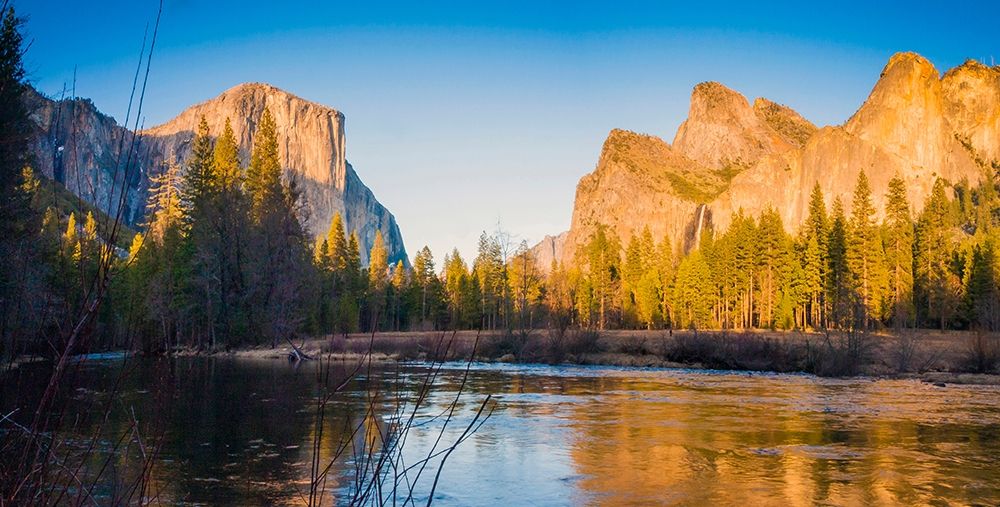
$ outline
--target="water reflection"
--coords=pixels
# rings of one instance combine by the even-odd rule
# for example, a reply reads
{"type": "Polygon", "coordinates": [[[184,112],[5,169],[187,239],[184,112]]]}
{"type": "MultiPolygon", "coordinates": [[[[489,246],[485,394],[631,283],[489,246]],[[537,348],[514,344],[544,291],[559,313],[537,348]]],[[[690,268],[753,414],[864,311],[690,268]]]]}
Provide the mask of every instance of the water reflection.
{"type": "MultiPolygon", "coordinates": [[[[943,389],[912,381],[831,380],[802,376],[522,366],[476,365],[466,387],[471,396],[458,405],[459,420],[468,420],[485,393],[497,395],[498,407],[486,425],[450,457],[435,498],[442,505],[714,504],[793,505],[1000,504],[1000,390],[994,387],[952,386],[943,389]]],[[[153,492],[165,503],[208,503],[217,505],[302,504],[308,491],[313,442],[317,441],[324,465],[344,444],[362,446],[373,441],[397,412],[389,399],[368,411],[367,390],[375,384],[414,392],[427,369],[419,365],[386,368],[356,382],[326,410],[322,424],[315,422],[315,398],[321,391],[315,371],[275,361],[189,358],[137,362],[125,379],[124,398],[106,426],[113,430],[127,428],[130,406],[144,419],[162,422],[163,443],[153,477],[153,492]],[[361,433],[349,432],[363,420],[361,433]]],[[[438,387],[421,414],[428,423],[414,428],[406,443],[407,456],[421,456],[433,447],[441,423],[431,417],[449,407],[461,385],[462,369],[457,364],[440,375],[438,387]]],[[[82,438],[98,424],[100,402],[118,371],[114,363],[87,364],[78,374],[89,389],[75,393],[68,411],[80,418],[77,431],[82,438]]],[[[30,399],[41,368],[26,368],[2,383],[4,409],[30,399]]],[[[328,503],[338,503],[357,478],[349,460],[334,469],[325,485],[328,503]]],[[[459,422],[445,437],[453,440],[465,426],[459,422]]],[[[122,460],[120,477],[135,463],[122,460]]]]}

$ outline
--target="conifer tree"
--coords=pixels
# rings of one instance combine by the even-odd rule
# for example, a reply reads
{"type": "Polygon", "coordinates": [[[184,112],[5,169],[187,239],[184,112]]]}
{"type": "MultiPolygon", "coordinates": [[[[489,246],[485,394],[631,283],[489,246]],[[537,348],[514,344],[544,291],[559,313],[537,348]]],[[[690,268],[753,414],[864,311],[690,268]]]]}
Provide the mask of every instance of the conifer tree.
{"type": "Polygon", "coordinates": [[[656,285],[660,294],[660,303],[659,312],[663,321],[667,323],[671,322],[671,303],[669,293],[669,288],[673,280],[675,260],[673,250],[669,238],[665,237],[655,248],[655,263],[657,275],[658,276],[656,285]]]}
{"type": "Polygon", "coordinates": [[[400,259],[395,265],[392,272],[391,284],[392,290],[391,304],[392,314],[392,329],[397,331],[401,329],[403,325],[403,318],[405,314],[403,306],[403,295],[408,282],[407,279],[407,271],[400,259]]]}
{"type": "Polygon", "coordinates": [[[888,275],[889,299],[889,309],[894,325],[898,327],[914,324],[915,310],[913,306],[913,249],[914,227],[906,194],[906,184],[898,175],[889,181],[889,188],[886,200],[886,217],[884,225],[886,264],[888,275]]]}
{"type": "Polygon", "coordinates": [[[949,265],[952,237],[952,217],[944,183],[941,179],[936,179],[931,194],[918,220],[915,238],[915,252],[914,273],[918,305],[918,311],[928,323],[933,323],[943,330],[957,313],[959,281],[949,265]]]}
{"type": "Polygon", "coordinates": [[[330,227],[328,231],[326,240],[328,245],[331,269],[336,273],[341,274],[346,268],[347,250],[348,246],[344,223],[341,215],[338,211],[332,219],[330,227]]]}
{"type": "Polygon", "coordinates": [[[242,183],[243,177],[239,161],[238,144],[229,118],[227,118],[222,133],[215,143],[213,154],[213,160],[211,180],[213,185],[223,190],[237,189],[242,183]]]}
{"type": "Polygon", "coordinates": [[[847,327],[853,310],[854,300],[853,286],[847,261],[848,224],[841,201],[838,197],[834,202],[831,215],[828,245],[828,266],[826,284],[827,299],[830,306],[829,323],[836,327],[847,327]]]}
{"type": "MultiPolygon", "coordinates": [[[[187,169],[184,174],[181,189],[181,203],[186,228],[190,229],[196,221],[204,228],[208,228],[208,201],[212,193],[212,167],[214,155],[214,145],[206,118],[201,116],[195,137],[192,143],[192,153],[187,162],[187,169]]],[[[197,237],[202,236],[200,231],[192,234],[197,237]]]]}
{"type": "Polygon", "coordinates": [[[966,270],[964,311],[965,317],[973,329],[984,331],[993,332],[1000,330],[1000,270],[995,241],[991,236],[981,244],[974,246],[969,265],[966,270]]]}
{"type": "Polygon", "coordinates": [[[456,328],[463,327],[466,319],[465,310],[465,303],[469,286],[469,275],[467,266],[456,247],[450,254],[445,256],[443,270],[444,285],[445,295],[449,311],[451,325],[456,328]]]}
{"type": "Polygon", "coordinates": [[[415,257],[413,265],[413,282],[418,294],[419,321],[423,322],[429,319],[432,314],[434,293],[433,295],[433,282],[435,278],[435,271],[432,253],[428,247],[424,246],[415,257]]]}
{"type": "Polygon", "coordinates": [[[250,165],[247,170],[246,181],[246,190],[251,200],[251,211],[254,218],[258,222],[262,220],[265,213],[281,205],[283,199],[281,177],[282,170],[278,154],[278,146],[276,126],[269,109],[265,108],[261,117],[260,123],[254,135],[254,142],[250,165]]]}
{"type": "Polygon", "coordinates": [[[480,326],[484,329],[495,329],[501,316],[503,291],[505,291],[504,266],[502,248],[498,238],[489,235],[484,231],[480,236],[477,256],[473,264],[473,270],[477,276],[480,292],[480,310],[483,322],[480,326]]]}
{"type": "Polygon", "coordinates": [[[599,329],[605,329],[620,282],[620,247],[617,237],[609,234],[606,226],[599,225],[584,248],[587,266],[587,274],[589,279],[597,316],[596,323],[599,329]]]}
{"type": "Polygon", "coordinates": [[[675,284],[673,290],[673,299],[675,303],[678,323],[681,327],[706,328],[711,326],[711,306],[712,294],[709,267],[699,250],[695,250],[683,259],[678,267],[675,284]]]}
{"type": "Polygon", "coordinates": [[[853,198],[850,227],[850,232],[847,237],[847,264],[851,275],[852,289],[858,292],[862,308],[861,323],[868,329],[873,318],[878,320],[883,314],[882,308],[886,293],[885,257],[880,234],[874,219],[875,211],[872,201],[870,187],[865,171],[860,171],[853,198]]]}
{"type": "Polygon", "coordinates": [[[218,301],[218,330],[227,342],[227,346],[238,344],[247,334],[249,313],[246,307],[245,264],[246,259],[248,208],[242,185],[243,175],[239,160],[238,145],[230,122],[227,118],[222,134],[215,142],[209,188],[213,190],[210,222],[213,226],[213,238],[208,243],[209,248],[214,247],[215,258],[210,270],[217,277],[219,294],[218,301]]]}
{"type": "Polygon", "coordinates": [[[0,13],[3,18],[0,28],[0,218],[0,258],[4,263],[0,281],[6,284],[7,266],[15,242],[30,231],[28,220],[32,212],[30,205],[31,195],[26,190],[24,171],[28,161],[29,136],[34,131],[24,99],[27,88],[22,60],[23,42],[20,30],[23,23],[11,6],[0,13]]]}
{"type": "Polygon", "coordinates": [[[762,327],[772,327],[775,323],[775,314],[781,295],[780,290],[783,284],[782,267],[786,265],[787,241],[781,218],[775,210],[769,206],[761,214],[757,231],[758,265],[756,269],[759,278],[757,303],[760,307],[760,318],[759,322],[762,327]]]}
{"type": "Polygon", "coordinates": [[[808,323],[814,327],[821,326],[820,312],[821,300],[824,289],[823,279],[824,267],[824,257],[819,244],[818,235],[808,233],[801,254],[802,278],[802,290],[808,309],[808,323]]]}
{"type": "Polygon", "coordinates": [[[732,280],[734,291],[736,296],[735,307],[739,309],[739,328],[749,328],[755,326],[755,316],[757,312],[757,303],[754,298],[758,278],[756,274],[756,268],[758,264],[759,248],[757,241],[757,227],[753,218],[744,216],[741,209],[738,213],[734,214],[732,223],[726,234],[730,236],[727,240],[731,242],[732,248],[732,280]]]}
{"type": "Polygon", "coordinates": [[[346,334],[357,331],[360,317],[360,301],[365,288],[363,284],[367,281],[367,277],[361,278],[361,272],[360,249],[356,233],[352,232],[347,240],[347,244],[343,257],[338,289],[338,319],[339,331],[346,334]]]}
{"type": "Polygon", "coordinates": [[[380,289],[384,287],[388,270],[388,255],[381,231],[376,231],[375,238],[369,254],[369,263],[368,274],[369,286],[380,289]]]}
{"type": "Polygon", "coordinates": [[[825,326],[827,274],[829,263],[828,256],[829,250],[828,243],[830,235],[830,226],[822,190],[818,181],[811,192],[806,223],[804,229],[804,244],[806,251],[806,255],[803,259],[803,269],[808,281],[805,287],[809,295],[810,304],[810,322],[813,327],[821,327],[825,326]],[[817,255],[809,255],[809,242],[815,242],[817,255]]]}

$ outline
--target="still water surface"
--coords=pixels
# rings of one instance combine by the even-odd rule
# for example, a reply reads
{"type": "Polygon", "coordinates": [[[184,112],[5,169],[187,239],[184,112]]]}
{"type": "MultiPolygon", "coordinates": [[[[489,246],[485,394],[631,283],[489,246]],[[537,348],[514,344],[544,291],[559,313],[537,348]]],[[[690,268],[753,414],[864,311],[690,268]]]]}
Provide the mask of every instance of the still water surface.
{"type": "MultiPolygon", "coordinates": [[[[915,381],[816,378],[811,376],[689,371],[473,364],[448,440],[455,440],[487,393],[497,401],[489,420],[449,457],[435,495],[435,505],[643,505],[673,503],[687,505],[876,505],[965,504],[1000,505],[1000,388],[989,386],[935,386],[915,381]]],[[[161,420],[164,434],[152,483],[162,503],[224,505],[299,504],[308,485],[318,388],[315,367],[295,367],[282,361],[213,358],[182,358],[171,360],[131,360],[123,382],[123,403],[116,403],[110,425],[125,425],[132,407],[140,418],[161,420]]],[[[364,418],[369,382],[362,376],[327,411],[321,445],[327,454],[343,437],[345,428],[364,418]]],[[[121,367],[120,359],[86,363],[69,414],[96,412],[121,367]]],[[[466,365],[446,365],[422,415],[440,414],[456,397],[466,365]]],[[[394,380],[411,391],[425,376],[427,365],[385,366],[371,374],[372,384],[394,380]]],[[[9,407],[32,395],[32,371],[42,368],[28,365],[15,379],[4,379],[2,405],[9,407]]],[[[406,447],[412,457],[426,451],[438,435],[441,419],[430,421],[412,431],[406,447]]],[[[334,504],[350,486],[354,468],[346,464],[336,467],[328,486],[334,504]]],[[[422,504],[434,478],[429,471],[417,489],[422,504]]],[[[392,417],[388,402],[374,419],[392,417]]],[[[80,423],[81,436],[94,426],[80,423]]]]}

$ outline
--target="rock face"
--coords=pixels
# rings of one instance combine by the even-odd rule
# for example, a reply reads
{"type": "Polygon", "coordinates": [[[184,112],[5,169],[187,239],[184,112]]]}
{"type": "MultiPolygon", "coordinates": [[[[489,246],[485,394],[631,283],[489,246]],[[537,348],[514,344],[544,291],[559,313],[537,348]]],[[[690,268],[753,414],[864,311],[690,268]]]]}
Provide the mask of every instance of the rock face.
{"type": "MultiPolygon", "coordinates": [[[[133,141],[132,133],[117,124],[114,118],[104,115],[87,99],[50,100],[29,88],[26,99],[36,130],[30,141],[33,154],[33,167],[44,175],[61,183],[76,195],[103,210],[116,209],[126,171],[122,170],[126,165],[127,145],[133,141]]],[[[126,190],[124,220],[133,225],[142,220],[144,206],[145,174],[129,170],[130,179],[124,186],[126,190]]],[[[143,161],[133,162],[131,166],[144,166],[143,161]]]]}
{"type": "Polygon", "coordinates": [[[537,244],[532,249],[533,256],[537,265],[543,272],[548,273],[551,269],[552,263],[561,259],[568,233],[567,231],[555,236],[547,235],[537,244]]]}
{"type": "Polygon", "coordinates": [[[898,53],[891,58],[867,100],[845,124],[818,129],[791,109],[759,97],[751,104],[741,95],[717,83],[701,83],[693,89],[689,118],[680,126],[672,146],[654,137],[614,130],[610,133],[594,172],[583,177],[578,185],[571,228],[561,258],[571,260],[579,246],[587,241],[597,224],[608,225],[625,243],[647,225],[655,237],[667,237],[677,249],[688,251],[705,229],[724,230],[739,209],[754,217],[769,206],[780,212],[787,230],[794,232],[806,217],[810,192],[818,182],[829,206],[839,197],[848,213],[857,176],[864,169],[872,185],[874,203],[881,218],[889,180],[898,174],[906,183],[913,211],[921,210],[937,176],[954,184],[964,179],[978,183],[992,163],[1000,161],[1000,68],[968,62],[941,76],[929,61],[913,53],[898,53]]]}
{"type": "MultiPolygon", "coordinates": [[[[300,98],[269,85],[252,83],[239,85],[208,101],[192,106],[167,123],[140,132],[139,169],[128,186],[129,211],[127,220],[134,224],[142,220],[145,197],[150,174],[160,174],[169,162],[183,163],[190,154],[192,143],[200,118],[205,117],[213,136],[220,134],[228,117],[237,138],[243,163],[249,162],[253,136],[265,108],[269,109],[276,122],[280,156],[287,177],[295,179],[304,196],[307,228],[313,234],[325,234],[335,212],[343,214],[347,231],[357,231],[364,263],[378,230],[383,234],[391,262],[407,259],[401,235],[394,217],[362,182],[346,158],[345,119],[343,114],[333,109],[300,98]]],[[[84,155],[74,165],[63,160],[65,179],[60,179],[56,163],[39,165],[46,175],[65,182],[70,189],[87,200],[106,198],[114,170],[118,139],[131,137],[128,131],[97,111],[89,101],[53,101],[37,96],[42,107],[36,108],[35,118],[38,125],[36,158],[53,160],[52,154],[59,144],[76,137],[84,155]],[[68,111],[80,117],[75,134],[60,122],[68,111]],[[90,186],[100,190],[94,193],[87,192],[90,186]],[[74,178],[88,182],[77,185],[74,178]]]]}

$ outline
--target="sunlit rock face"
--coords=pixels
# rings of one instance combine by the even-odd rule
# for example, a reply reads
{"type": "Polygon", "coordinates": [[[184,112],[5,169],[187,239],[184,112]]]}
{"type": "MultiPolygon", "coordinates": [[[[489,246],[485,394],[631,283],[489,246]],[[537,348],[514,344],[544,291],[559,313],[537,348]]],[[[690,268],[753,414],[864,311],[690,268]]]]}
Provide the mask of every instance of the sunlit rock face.
{"type": "Polygon", "coordinates": [[[554,236],[548,235],[532,248],[532,254],[537,266],[544,272],[548,273],[551,269],[553,262],[561,260],[568,232],[568,231],[554,236]]]}
{"type": "Polygon", "coordinates": [[[937,176],[953,184],[964,179],[975,185],[994,161],[1000,163],[1000,69],[969,62],[948,72],[943,78],[929,61],[913,53],[899,53],[890,59],[870,95],[857,112],[843,125],[818,129],[791,109],[762,98],[750,103],[741,95],[717,83],[700,83],[692,93],[689,116],[679,129],[672,146],[654,137],[628,133],[629,149],[619,149],[622,130],[611,132],[594,172],[583,177],[577,187],[573,218],[562,258],[570,259],[600,223],[617,233],[623,244],[647,225],[657,238],[667,237],[676,250],[688,251],[706,230],[724,231],[737,211],[756,216],[770,205],[782,216],[786,229],[794,233],[807,215],[810,192],[818,182],[829,208],[838,197],[849,213],[854,185],[862,169],[869,176],[878,217],[882,218],[889,180],[898,174],[906,183],[913,212],[921,210],[937,176]]]}
{"type": "MultiPolygon", "coordinates": [[[[304,198],[304,216],[309,232],[319,235],[325,234],[335,213],[343,214],[347,231],[356,231],[365,263],[377,231],[382,231],[391,261],[407,259],[402,238],[394,217],[362,182],[346,158],[345,117],[339,111],[303,99],[267,84],[249,83],[231,88],[215,98],[191,107],[165,124],[141,131],[134,181],[129,182],[129,222],[136,223],[142,220],[144,201],[150,175],[160,174],[171,160],[182,164],[190,154],[194,135],[201,118],[205,118],[214,137],[220,135],[228,118],[239,144],[241,160],[248,164],[255,131],[265,108],[269,109],[276,122],[280,157],[287,177],[295,180],[304,198]]],[[[37,144],[39,153],[49,159],[55,143],[48,139],[80,140],[75,144],[86,146],[81,151],[87,154],[72,164],[64,160],[69,189],[91,201],[89,186],[99,189],[93,194],[98,198],[106,196],[112,188],[108,174],[114,173],[114,158],[107,154],[117,152],[116,139],[128,133],[110,118],[100,114],[88,101],[54,101],[38,98],[42,105],[34,115],[40,127],[37,144]],[[64,127],[53,129],[70,104],[77,104],[82,117],[75,132],[64,127]],[[76,176],[89,183],[78,185],[71,180],[76,176]]],[[[41,168],[49,176],[57,174],[50,164],[41,168]]]]}
{"type": "Polygon", "coordinates": [[[718,83],[706,82],[697,85],[692,92],[688,117],[679,127],[672,146],[679,153],[708,168],[717,169],[730,168],[735,171],[752,165],[764,156],[788,150],[802,142],[800,130],[805,129],[807,137],[815,128],[792,110],[764,99],[756,101],[752,108],[744,96],[718,83]],[[782,129],[777,131],[772,125],[782,129]]]}

